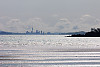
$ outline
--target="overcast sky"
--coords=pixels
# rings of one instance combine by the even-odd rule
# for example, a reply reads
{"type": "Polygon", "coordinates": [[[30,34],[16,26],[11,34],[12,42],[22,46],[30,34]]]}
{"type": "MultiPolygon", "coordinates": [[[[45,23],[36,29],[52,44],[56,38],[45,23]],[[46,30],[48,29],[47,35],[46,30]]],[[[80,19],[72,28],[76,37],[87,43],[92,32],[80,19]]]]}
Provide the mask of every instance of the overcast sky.
{"type": "Polygon", "coordinates": [[[36,28],[38,30],[42,30],[46,32],[50,31],[51,32],[66,32],[83,31],[89,31],[90,29],[96,27],[94,28],[100,27],[100,0],[0,0],[0,30],[14,32],[21,32],[30,31],[33,26],[35,32],[36,28]]]}

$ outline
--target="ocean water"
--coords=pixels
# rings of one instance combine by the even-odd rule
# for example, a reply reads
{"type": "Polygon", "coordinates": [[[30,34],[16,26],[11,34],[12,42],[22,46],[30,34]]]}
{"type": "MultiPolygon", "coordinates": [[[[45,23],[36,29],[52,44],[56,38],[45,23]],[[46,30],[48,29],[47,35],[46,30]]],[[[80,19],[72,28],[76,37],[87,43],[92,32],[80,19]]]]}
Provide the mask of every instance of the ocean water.
{"type": "Polygon", "coordinates": [[[100,65],[100,38],[98,37],[93,38],[91,37],[83,37],[85,38],[77,37],[65,37],[65,35],[0,35],[0,67],[99,67],[100,65]]]}

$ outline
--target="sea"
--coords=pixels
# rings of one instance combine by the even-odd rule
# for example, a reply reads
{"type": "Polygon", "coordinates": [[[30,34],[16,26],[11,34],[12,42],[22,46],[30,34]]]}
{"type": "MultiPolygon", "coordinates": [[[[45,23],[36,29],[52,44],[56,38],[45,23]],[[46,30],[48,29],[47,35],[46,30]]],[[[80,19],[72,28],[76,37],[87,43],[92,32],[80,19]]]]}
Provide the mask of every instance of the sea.
{"type": "Polygon", "coordinates": [[[0,67],[100,67],[100,38],[98,37],[64,37],[68,35],[0,35],[0,67]]]}

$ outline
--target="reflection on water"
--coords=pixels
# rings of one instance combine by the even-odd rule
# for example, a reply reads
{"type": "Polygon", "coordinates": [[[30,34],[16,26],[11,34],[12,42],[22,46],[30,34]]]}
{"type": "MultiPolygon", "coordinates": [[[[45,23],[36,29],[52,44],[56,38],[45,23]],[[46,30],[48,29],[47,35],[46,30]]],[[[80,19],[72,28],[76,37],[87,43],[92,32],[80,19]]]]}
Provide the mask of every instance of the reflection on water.
{"type": "Polygon", "coordinates": [[[0,37],[0,67],[67,67],[65,66],[72,67],[90,67],[95,67],[100,66],[100,51],[99,46],[100,42],[99,40],[100,38],[70,38],[64,37],[62,34],[61,36],[59,35],[48,36],[36,35],[37,36],[33,35],[3,35],[1,36],[0,37]]]}

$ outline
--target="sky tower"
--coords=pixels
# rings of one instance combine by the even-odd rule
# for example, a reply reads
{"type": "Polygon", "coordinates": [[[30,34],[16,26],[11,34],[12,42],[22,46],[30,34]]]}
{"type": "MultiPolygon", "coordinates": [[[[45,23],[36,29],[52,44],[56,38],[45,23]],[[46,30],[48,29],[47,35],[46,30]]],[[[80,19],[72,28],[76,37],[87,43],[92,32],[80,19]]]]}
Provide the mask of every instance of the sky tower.
{"type": "Polygon", "coordinates": [[[33,33],[33,26],[32,29],[31,33],[33,33]]]}

